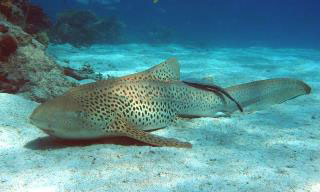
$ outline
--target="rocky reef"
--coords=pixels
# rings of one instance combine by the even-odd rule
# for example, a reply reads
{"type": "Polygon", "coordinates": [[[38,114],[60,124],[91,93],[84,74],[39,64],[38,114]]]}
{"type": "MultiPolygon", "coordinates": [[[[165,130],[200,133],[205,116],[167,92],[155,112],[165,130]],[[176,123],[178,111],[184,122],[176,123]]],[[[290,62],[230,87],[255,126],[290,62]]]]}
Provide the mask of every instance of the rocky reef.
{"type": "Polygon", "coordinates": [[[26,1],[22,0],[5,0],[0,2],[0,92],[14,93],[23,95],[36,101],[42,102],[55,96],[60,95],[66,91],[71,87],[77,85],[76,81],[65,76],[64,71],[46,52],[47,43],[49,42],[45,32],[49,26],[49,22],[47,18],[40,8],[30,4],[26,1]]]}
{"type": "Polygon", "coordinates": [[[51,32],[51,39],[56,43],[69,43],[77,47],[83,46],[87,46],[96,43],[115,43],[121,41],[121,32],[124,26],[125,25],[115,17],[111,16],[102,18],[97,17],[93,12],[86,10],[71,10],[60,13],[58,16],[58,19],[51,32]]]}
{"type": "Polygon", "coordinates": [[[32,4],[25,0],[2,0],[0,3],[0,10],[1,14],[5,17],[7,21],[22,28],[25,32],[34,36],[37,40],[46,45],[48,45],[49,41],[47,33],[51,25],[51,23],[49,19],[40,7],[32,4]]]}

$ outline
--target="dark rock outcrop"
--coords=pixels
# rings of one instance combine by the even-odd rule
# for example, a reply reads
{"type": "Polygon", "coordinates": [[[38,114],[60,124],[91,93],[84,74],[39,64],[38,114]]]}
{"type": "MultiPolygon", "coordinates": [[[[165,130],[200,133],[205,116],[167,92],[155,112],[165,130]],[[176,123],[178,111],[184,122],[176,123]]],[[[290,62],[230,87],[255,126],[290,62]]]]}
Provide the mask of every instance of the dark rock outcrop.
{"type": "Polygon", "coordinates": [[[99,18],[93,13],[89,11],[85,10],[71,10],[59,14],[57,22],[54,26],[51,32],[51,36],[52,40],[56,43],[69,43],[77,47],[83,46],[87,46],[96,43],[115,43],[121,41],[121,32],[124,25],[120,22],[114,17],[103,18],[99,18]]]}

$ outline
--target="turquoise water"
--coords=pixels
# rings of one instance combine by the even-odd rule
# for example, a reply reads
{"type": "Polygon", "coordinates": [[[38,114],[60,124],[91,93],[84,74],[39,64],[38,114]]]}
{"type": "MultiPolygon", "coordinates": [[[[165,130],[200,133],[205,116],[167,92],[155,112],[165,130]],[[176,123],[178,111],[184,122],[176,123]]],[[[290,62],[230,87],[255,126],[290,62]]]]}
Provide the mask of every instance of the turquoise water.
{"type": "MultiPolygon", "coordinates": [[[[320,18],[320,3],[315,0],[252,1],[218,0],[189,1],[167,0],[144,0],[140,1],[120,0],[61,0],[53,1],[31,0],[43,9],[50,19],[51,27],[42,29],[50,39],[49,45],[35,34],[29,37],[32,41],[19,42],[17,50],[5,61],[0,60],[0,191],[50,191],[55,192],[72,191],[116,191],[157,191],[161,192],[228,191],[252,192],[261,191],[299,191],[320,192],[320,186],[320,64],[320,18]],[[118,137],[110,139],[89,141],[64,141],[51,137],[30,123],[29,118],[33,110],[47,100],[63,94],[71,88],[103,79],[110,79],[146,70],[172,57],[178,58],[181,80],[216,85],[223,87],[260,80],[283,77],[302,80],[312,88],[311,94],[301,96],[277,105],[268,106],[259,111],[236,112],[230,116],[222,113],[215,118],[177,118],[175,122],[163,129],[155,130],[152,134],[192,143],[192,149],[165,147],[155,147],[126,138],[118,137]],[[7,85],[19,86],[19,80],[25,83],[14,93],[1,89],[7,85]],[[67,68],[78,75],[66,75],[67,68]]],[[[12,33],[25,35],[27,29],[19,30],[0,17],[0,24],[4,23],[12,33]]],[[[0,32],[0,40],[5,33],[0,32]]]]}

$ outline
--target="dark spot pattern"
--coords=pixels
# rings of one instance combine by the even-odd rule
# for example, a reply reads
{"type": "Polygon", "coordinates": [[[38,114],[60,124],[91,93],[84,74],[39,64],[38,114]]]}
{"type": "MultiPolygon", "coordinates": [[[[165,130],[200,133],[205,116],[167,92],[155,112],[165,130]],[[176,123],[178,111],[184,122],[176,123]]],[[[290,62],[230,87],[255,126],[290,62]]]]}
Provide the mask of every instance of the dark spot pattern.
{"type": "Polygon", "coordinates": [[[100,136],[128,136],[153,145],[164,146],[191,147],[190,143],[179,141],[175,139],[159,137],[143,131],[155,129],[167,126],[174,121],[177,115],[186,115],[209,116],[224,108],[226,104],[225,99],[211,92],[205,91],[191,87],[179,81],[180,77],[179,72],[179,65],[175,59],[171,59],[143,72],[112,80],[104,80],[94,83],[92,83],[71,89],[66,95],[72,97],[82,108],[81,114],[83,126],[88,129],[92,129],[100,134],[100,136]]]}
{"type": "Polygon", "coordinates": [[[108,126],[112,123],[115,117],[121,118],[136,128],[144,130],[155,129],[160,127],[164,127],[171,123],[175,120],[176,115],[192,115],[207,116],[220,105],[220,109],[224,107],[223,99],[211,92],[200,90],[186,85],[177,81],[140,80],[142,81],[105,82],[104,86],[96,86],[91,89],[82,90],[80,94],[74,94],[73,97],[82,107],[85,112],[83,116],[86,120],[87,126],[104,130],[106,133],[115,131],[108,126]]]}

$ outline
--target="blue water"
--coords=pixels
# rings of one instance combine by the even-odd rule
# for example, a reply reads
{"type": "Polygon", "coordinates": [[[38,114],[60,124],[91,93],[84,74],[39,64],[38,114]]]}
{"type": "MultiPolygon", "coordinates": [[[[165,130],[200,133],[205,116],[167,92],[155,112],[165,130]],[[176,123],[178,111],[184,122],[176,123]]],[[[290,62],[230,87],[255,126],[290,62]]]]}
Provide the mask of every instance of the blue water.
{"type": "MultiPolygon", "coordinates": [[[[32,36],[26,34],[18,27],[0,18],[0,43],[0,63],[0,192],[15,191],[42,191],[63,192],[91,191],[98,192],[112,191],[167,192],[172,191],[183,192],[206,191],[247,192],[299,191],[320,192],[320,37],[320,0],[160,0],[156,3],[151,0],[30,0],[44,9],[54,25],[51,30],[37,24],[45,22],[31,17],[31,22],[27,22],[31,12],[40,14],[38,8],[32,12],[25,10],[26,19],[18,23],[26,32],[34,30],[32,36]],[[45,133],[32,123],[30,116],[39,103],[62,94],[73,86],[97,81],[101,77],[106,79],[123,76],[146,70],[172,57],[176,58],[180,64],[180,79],[184,81],[216,85],[224,87],[260,80],[285,77],[301,80],[312,88],[311,93],[274,106],[265,105],[258,112],[252,112],[253,105],[244,108],[244,113],[236,112],[230,115],[221,112],[219,118],[208,117],[191,119],[179,118],[173,124],[149,133],[192,143],[193,149],[154,147],[124,137],[90,141],[63,141],[47,135],[47,129],[41,124],[47,124],[49,129],[56,126],[40,119],[40,127],[45,128],[45,133]],[[94,18],[86,22],[81,19],[57,23],[59,13],[70,9],[83,9],[92,11],[99,17],[114,17],[122,23],[121,27],[112,19],[99,23],[94,18]],[[15,38],[18,43],[17,50],[8,57],[2,51],[7,51],[6,43],[15,45],[15,38]],[[110,26],[122,28],[122,34],[112,30],[110,26]],[[122,37],[112,39],[114,33],[122,37]],[[47,44],[47,34],[52,43],[47,44]],[[11,94],[16,90],[18,95],[11,94]]],[[[259,92],[272,100],[294,92],[299,83],[290,89],[281,89],[287,84],[274,82],[255,89],[252,83],[243,90],[235,88],[231,94],[240,100],[244,98],[260,99],[259,92]]],[[[101,86],[115,86],[117,81],[102,81],[96,90],[94,83],[86,87],[89,94],[94,95],[101,86]]],[[[61,98],[77,98],[82,92],[80,88],[61,98]]],[[[57,105],[48,105],[54,113],[65,107],[58,101],[57,105]]],[[[185,93],[176,93],[177,98],[169,98],[171,102],[177,101],[177,107],[185,93]]],[[[121,96],[108,95],[109,98],[131,99],[128,95],[121,96]]],[[[140,117],[141,112],[137,107],[130,113],[140,117]]],[[[90,101],[90,110],[102,99],[90,101]]],[[[68,116],[75,114],[71,110],[66,117],[58,120],[68,122],[68,116]]],[[[154,99],[141,95],[133,100],[154,99]]],[[[140,80],[128,84],[139,87],[140,80]]],[[[304,86],[295,91],[309,90],[304,86]]],[[[109,117],[117,117],[119,110],[109,117]]],[[[156,81],[149,82],[156,87],[156,81]]],[[[142,84],[149,83],[146,79],[142,84]]]]}
{"type": "Polygon", "coordinates": [[[99,0],[91,1],[87,4],[80,3],[75,0],[61,0],[53,1],[33,0],[31,1],[43,7],[54,22],[58,12],[72,8],[93,10],[98,16],[113,15],[119,18],[126,26],[124,34],[129,42],[145,42],[144,36],[154,30],[161,28],[165,28],[171,30],[169,41],[183,43],[195,43],[201,45],[223,47],[238,47],[263,46],[281,48],[320,48],[320,0],[248,0],[244,1],[234,0],[168,0],[160,0],[155,4],[150,0],[121,0],[117,3],[113,3],[106,5],[99,3],[99,0]]]}

